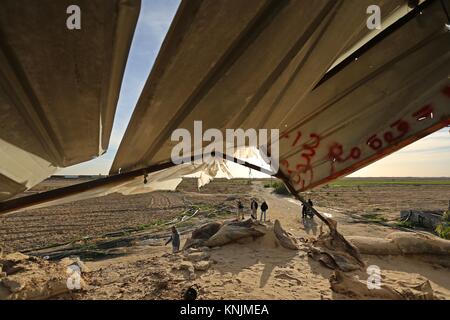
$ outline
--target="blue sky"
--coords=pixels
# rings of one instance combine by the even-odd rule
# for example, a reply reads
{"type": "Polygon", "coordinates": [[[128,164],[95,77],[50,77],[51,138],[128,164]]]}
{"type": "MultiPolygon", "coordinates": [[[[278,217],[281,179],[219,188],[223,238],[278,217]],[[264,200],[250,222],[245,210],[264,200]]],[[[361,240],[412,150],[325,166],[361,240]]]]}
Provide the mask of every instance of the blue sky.
{"type": "MultiPolygon", "coordinates": [[[[107,153],[97,159],[64,169],[57,173],[70,175],[87,174],[106,174],[109,170],[134,108],[168,29],[179,4],[180,0],[142,0],[141,11],[131,48],[126,68],[109,147],[107,153]]],[[[450,137],[449,128],[445,128],[383,159],[352,174],[351,176],[431,176],[450,176],[450,137]]],[[[248,176],[248,169],[241,168],[242,176],[248,176]]]]}
{"type": "Polygon", "coordinates": [[[107,174],[111,165],[140,94],[144,86],[168,29],[179,5],[180,0],[142,0],[141,10],[129,55],[121,90],[111,136],[110,144],[107,152],[102,156],[94,160],[70,167],[61,170],[58,174],[107,174]]]}

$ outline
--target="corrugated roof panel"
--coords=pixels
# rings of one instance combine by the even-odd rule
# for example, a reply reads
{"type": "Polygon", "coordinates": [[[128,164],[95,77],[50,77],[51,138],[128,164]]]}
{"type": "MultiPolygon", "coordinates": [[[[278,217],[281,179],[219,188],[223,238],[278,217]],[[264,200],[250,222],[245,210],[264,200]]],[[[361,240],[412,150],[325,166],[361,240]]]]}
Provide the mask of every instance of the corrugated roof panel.
{"type": "Polygon", "coordinates": [[[417,11],[406,12],[404,1],[359,1],[252,1],[227,3],[223,2],[199,2],[194,6],[187,1],[183,2],[169,32],[138,103],[111,169],[111,173],[125,172],[170,160],[171,151],[176,142],[170,141],[171,132],[178,128],[185,128],[193,132],[194,120],[203,120],[203,130],[210,128],[279,129],[285,133],[280,140],[281,169],[299,192],[352,172],[447,124],[450,118],[448,90],[450,67],[450,34],[444,27],[446,20],[438,1],[426,1],[420,9],[422,14],[417,11]],[[338,66],[327,75],[327,71],[352,46],[373,32],[366,27],[366,8],[374,4],[379,4],[384,16],[399,16],[399,20],[367,43],[355,61],[338,66]],[[426,108],[430,103],[432,112],[426,108]]]}
{"type": "Polygon", "coordinates": [[[0,3],[0,123],[1,175],[19,184],[17,188],[0,184],[1,199],[7,198],[18,192],[35,184],[47,177],[58,167],[64,167],[89,160],[104,153],[107,149],[124,70],[140,8],[140,0],[85,0],[63,1],[45,0],[39,1],[5,0],[0,3]],[[75,4],[81,9],[81,29],[69,30],[65,22],[69,16],[66,8],[75,4]],[[15,163],[10,162],[12,156],[15,163]]]}

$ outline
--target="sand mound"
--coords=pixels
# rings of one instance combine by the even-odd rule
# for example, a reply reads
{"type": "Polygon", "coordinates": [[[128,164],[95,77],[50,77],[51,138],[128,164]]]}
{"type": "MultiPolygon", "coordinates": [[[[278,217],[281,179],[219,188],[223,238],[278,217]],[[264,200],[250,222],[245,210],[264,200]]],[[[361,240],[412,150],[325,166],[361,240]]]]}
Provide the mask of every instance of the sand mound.
{"type": "Polygon", "coordinates": [[[232,222],[224,224],[217,232],[204,242],[204,245],[210,247],[222,246],[230,243],[235,242],[243,238],[253,238],[260,237],[265,235],[265,233],[259,225],[255,224],[250,220],[242,222],[232,222]]]}
{"type": "Polygon", "coordinates": [[[297,239],[291,234],[283,229],[279,220],[275,220],[273,230],[276,237],[282,246],[288,249],[294,250],[298,250],[299,249],[299,245],[297,239]]]}
{"type": "Polygon", "coordinates": [[[357,247],[361,253],[372,255],[391,255],[414,254],[442,255],[446,256],[450,255],[450,241],[435,237],[421,234],[406,232],[393,232],[385,238],[378,238],[358,236],[347,237],[349,241],[357,247]]]}
{"type": "Polygon", "coordinates": [[[356,276],[351,276],[339,271],[335,271],[334,275],[331,276],[330,281],[331,289],[335,292],[342,294],[354,299],[380,299],[403,300],[431,300],[438,299],[434,292],[428,279],[416,274],[409,274],[406,276],[402,273],[391,271],[383,272],[379,288],[369,287],[366,281],[361,280],[356,276]]]}
{"type": "Polygon", "coordinates": [[[285,231],[277,219],[274,224],[269,222],[265,224],[249,219],[244,221],[236,221],[238,220],[227,221],[222,224],[213,222],[203,226],[193,231],[191,236],[185,243],[184,250],[191,248],[204,246],[211,247],[219,247],[231,243],[251,244],[273,248],[283,247],[292,250],[298,250],[301,246],[301,242],[291,234],[285,231]]]}

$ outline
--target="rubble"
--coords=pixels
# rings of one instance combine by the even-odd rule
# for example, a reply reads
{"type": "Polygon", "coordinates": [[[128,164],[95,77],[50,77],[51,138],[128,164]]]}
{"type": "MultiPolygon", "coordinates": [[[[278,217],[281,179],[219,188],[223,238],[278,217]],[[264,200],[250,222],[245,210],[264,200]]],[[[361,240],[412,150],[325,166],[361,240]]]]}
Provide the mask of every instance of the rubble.
{"type": "Polygon", "coordinates": [[[203,261],[205,260],[197,262],[194,265],[194,269],[200,271],[204,271],[208,270],[211,266],[211,261],[203,261]]]}
{"type": "Polygon", "coordinates": [[[179,269],[182,270],[186,270],[188,274],[187,275],[189,280],[193,280],[196,278],[195,273],[195,271],[193,263],[189,261],[182,261],[179,266],[179,269]]]}
{"type": "Polygon", "coordinates": [[[91,271],[86,267],[86,266],[80,259],[80,258],[76,256],[74,257],[67,257],[60,260],[60,264],[61,264],[66,267],[68,267],[72,265],[74,265],[78,266],[83,273],[91,271]]]}
{"type": "Polygon", "coordinates": [[[208,259],[210,256],[211,255],[207,252],[200,251],[198,252],[193,252],[186,255],[186,257],[188,260],[196,262],[199,261],[208,259]]]}
{"type": "Polygon", "coordinates": [[[283,229],[279,221],[280,220],[275,220],[274,226],[273,229],[274,232],[276,237],[281,245],[285,248],[293,250],[298,250],[299,246],[296,239],[295,239],[293,235],[283,229]]]}
{"type": "Polygon", "coordinates": [[[433,230],[442,222],[443,216],[443,210],[404,210],[400,212],[400,216],[402,221],[409,221],[415,225],[433,230]]]}
{"type": "Polygon", "coordinates": [[[17,280],[14,280],[6,278],[1,281],[1,285],[2,285],[8,289],[13,293],[16,293],[22,290],[25,286],[25,284],[17,280]]]}
{"type": "Polygon", "coordinates": [[[347,296],[353,299],[380,299],[403,300],[433,300],[437,299],[429,281],[425,278],[419,275],[407,275],[407,278],[403,278],[401,274],[393,271],[386,272],[382,276],[382,280],[379,288],[369,288],[367,281],[361,280],[356,276],[348,275],[340,271],[335,271],[333,275],[330,278],[330,286],[333,291],[347,296]]]}
{"type": "Polygon", "coordinates": [[[193,266],[192,262],[188,261],[182,261],[179,266],[180,269],[183,270],[187,270],[192,269],[193,271],[193,266]]]}
{"type": "MultiPolygon", "coordinates": [[[[55,262],[32,256],[28,256],[18,252],[14,252],[3,256],[0,260],[1,269],[0,274],[0,300],[17,300],[23,299],[27,300],[36,299],[48,299],[70,292],[67,283],[69,276],[67,273],[68,260],[60,262],[55,262]]],[[[80,269],[87,270],[78,258],[77,264],[79,264],[80,269]]],[[[82,288],[85,286],[83,279],[79,279],[82,288]]],[[[72,261],[70,265],[74,265],[72,261]]]]}

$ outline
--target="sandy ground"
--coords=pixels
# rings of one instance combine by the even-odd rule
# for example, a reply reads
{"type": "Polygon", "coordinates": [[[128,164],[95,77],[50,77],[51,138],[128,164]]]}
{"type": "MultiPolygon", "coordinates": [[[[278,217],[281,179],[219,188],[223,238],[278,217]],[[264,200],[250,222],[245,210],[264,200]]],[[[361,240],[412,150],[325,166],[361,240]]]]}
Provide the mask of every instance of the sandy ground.
{"type": "MultiPolygon", "coordinates": [[[[127,249],[127,255],[119,258],[86,263],[90,271],[83,275],[89,285],[87,290],[63,297],[67,299],[180,299],[184,290],[192,285],[199,291],[199,299],[348,299],[352,297],[334,293],[330,288],[329,278],[333,272],[307,256],[306,251],[291,251],[278,246],[274,237],[265,236],[254,241],[227,245],[210,251],[210,260],[214,263],[207,271],[196,271],[194,277],[180,267],[184,260],[181,253],[172,254],[170,246],[164,246],[162,243],[150,246],[140,245],[127,249]]],[[[383,274],[393,275],[400,281],[406,281],[416,277],[424,277],[428,279],[436,295],[442,299],[450,299],[450,270],[438,264],[426,262],[417,257],[389,256],[362,256],[366,264],[379,266],[383,274]]],[[[298,237],[313,237],[319,232],[320,223],[313,225],[302,225],[300,218],[300,206],[298,202],[288,197],[282,197],[271,193],[271,189],[264,188],[262,182],[252,184],[251,194],[260,199],[264,198],[269,204],[268,225],[278,218],[286,230],[298,237]]],[[[397,229],[372,223],[356,223],[353,214],[346,213],[341,209],[332,209],[318,205],[318,211],[331,216],[338,221],[339,230],[345,235],[357,235],[383,237],[397,229]]],[[[359,272],[360,279],[367,279],[367,274],[359,272]]]]}

